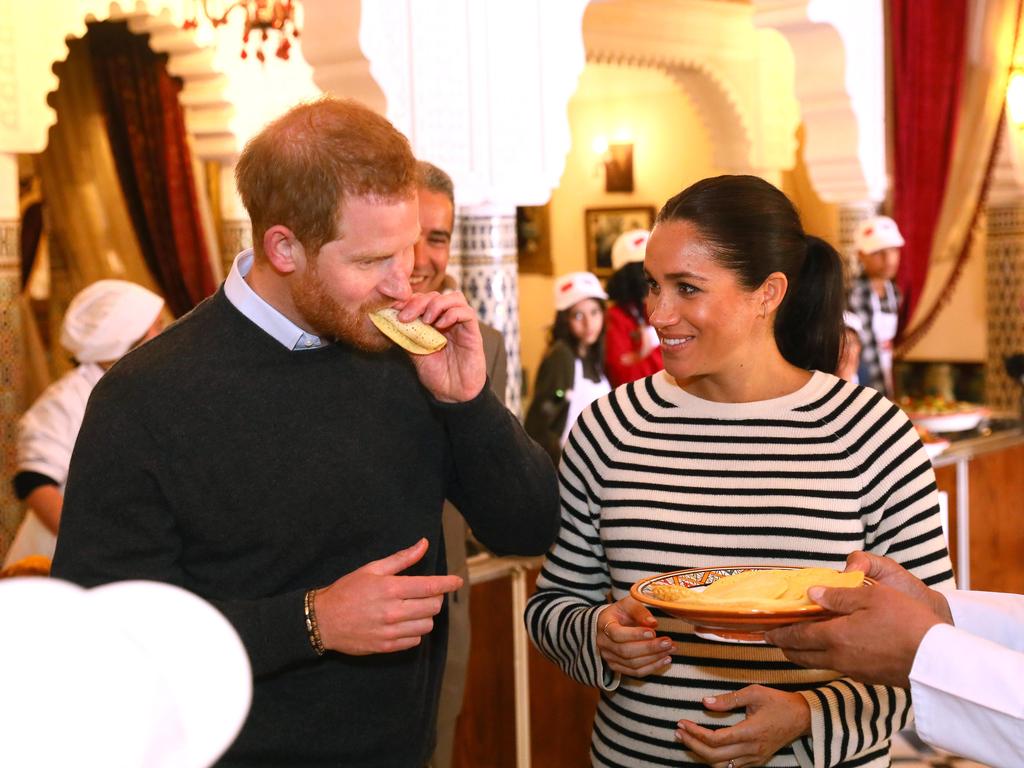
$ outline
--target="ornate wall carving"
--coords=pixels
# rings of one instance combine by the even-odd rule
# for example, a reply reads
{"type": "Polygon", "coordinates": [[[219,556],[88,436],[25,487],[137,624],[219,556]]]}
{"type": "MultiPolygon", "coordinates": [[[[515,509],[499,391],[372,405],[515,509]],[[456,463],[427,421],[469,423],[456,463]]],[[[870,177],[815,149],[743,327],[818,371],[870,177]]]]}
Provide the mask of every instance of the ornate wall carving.
{"type": "Polygon", "coordinates": [[[795,87],[805,131],[804,160],[813,185],[822,200],[834,203],[857,203],[883,200],[886,190],[883,26],[881,0],[815,0],[752,0],[757,27],[779,31],[790,45],[796,68],[795,87]]]}
{"type": "Polygon", "coordinates": [[[20,225],[17,220],[0,219],[0,476],[3,480],[0,484],[0,560],[11,542],[22,515],[22,507],[12,492],[10,481],[16,467],[16,424],[23,410],[22,332],[18,301],[20,289],[20,256],[19,243],[20,225]]]}
{"type": "Polygon", "coordinates": [[[755,28],[753,8],[745,4],[718,3],[705,0],[633,0],[614,3],[592,3],[584,19],[584,35],[588,61],[660,69],[676,80],[693,101],[714,142],[715,163],[724,170],[753,172],[775,181],[779,171],[793,168],[797,151],[796,132],[800,116],[793,90],[793,69],[788,47],[772,32],[755,28]]]}

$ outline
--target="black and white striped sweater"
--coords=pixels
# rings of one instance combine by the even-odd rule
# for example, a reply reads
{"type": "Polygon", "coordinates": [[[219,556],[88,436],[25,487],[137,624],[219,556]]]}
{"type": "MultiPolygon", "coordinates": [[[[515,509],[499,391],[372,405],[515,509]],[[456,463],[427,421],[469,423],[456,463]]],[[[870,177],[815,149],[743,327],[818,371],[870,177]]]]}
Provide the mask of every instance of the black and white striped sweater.
{"type": "Polygon", "coordinates": [[[669,570],[731,564],[766,564],[843,567],[848,553],[858,548],[892,557],[932,586],[952,587],[952,572],[939,521],[934,471],[907,416],[877,392],[817,371],[799,391],[771,401],[735,404],[709,402],[687,394],[664,372],[619,388],[587,409],[573,428],[560,465],[562,529],[547,558],[526,613],[527,628],[537,648],[577,681],[603,689],[592,738],[592,762],[599,766],[702,766],[674,739],[675,721],[686,717],[710,728],[736,724],[744,714],[711,717],[701,706],[701,698],[757,683],[802,693],[811,710],[812,733],[776,754],[769,766],[888,766],[890,737],[910,721],[910,698],[905,690],[861,684],[826,671],[803,670],[788,662],[775,647],[722,643],[698,638],[686,622],[660,615],[659,631],[675,640],[671,668],[647,679],[621,678],[604,668],[595,644],[596,618],[607,599],[620,600],[638,578],[669,570]]]}

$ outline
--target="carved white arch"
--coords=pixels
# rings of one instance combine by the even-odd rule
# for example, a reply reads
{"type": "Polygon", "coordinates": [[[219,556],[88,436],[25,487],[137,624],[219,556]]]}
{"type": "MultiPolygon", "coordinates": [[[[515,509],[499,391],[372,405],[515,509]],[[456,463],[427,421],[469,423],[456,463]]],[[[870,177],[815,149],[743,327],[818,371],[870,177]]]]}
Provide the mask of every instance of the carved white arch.
{"type": "Polygon", "coordinates": [[[752,0],[757,27],[777,30],[791,46],[796,66],[795,89],[805,127],[804,159],[812,183],[821,199],[835,203],[878,202],[884,199],[888,185],[886,170],[884,48],[881,0],[770,0],[752,0]]]}
{"type": "MultiPolygon", "coordinates": [[[[247,139],[264,123],[293,103],[318,94],[308,63],[296,54],[287,62],[272,59],[263,66],[241,59],[241,19],[236,13],[225,26],[215,30],[207,23],[191,30],[183,30],[186,5],[182,0],[137,0],[128,8],[98,0],[81,0],[76,4],[53,4],[47,13],[19,11],[25,4],[15,5],[13,27],[16,35],[9,39],[17,69],[12,87],[0,88],[0,111],[15,117],[0,127],[0,149],[10,152],[37,152],[46,147],[48,130],[57,119],[46,97],[60,85],[52,67],[68,57],[67,39],[84,37],[89,21],[126,21],[132,33],[149,34],[149,45],[155,52],[168,54],[168,71],[184,81],[180,99],[195,153],[200,159],[232,162],[247,139]]],[[[0,71],[0,85],[4,85],[4,73],[0,71]]]]}
{"type": "Polygon", "coordinates": [[[800,117],[792,90],[792,62],[789,52],[768,30],[758,30],[753,24],[753,9],[746,4],[713,2],[709,0],[606,0],[589,5],[583,26],[588,62],[654,67],[673,78],[693,102],[712,139],[715,164],[724,170],[753,172],[770,177],[794,166],[797,146],[796,135],[800,117]]]}
{"type": "Polygon", "coordinates": [[[587,61],[591,63],[656,69],[665,73],[687,93],[695,105],[699,117],[711,136],[716,165],[726,170],[745,170],[750,168],[751,140],[751,129],[737,97],[730,86],[714,68],[705,62],[680,59],[668,61],[647,57],[594,50],[588,46],[587,61]]]}

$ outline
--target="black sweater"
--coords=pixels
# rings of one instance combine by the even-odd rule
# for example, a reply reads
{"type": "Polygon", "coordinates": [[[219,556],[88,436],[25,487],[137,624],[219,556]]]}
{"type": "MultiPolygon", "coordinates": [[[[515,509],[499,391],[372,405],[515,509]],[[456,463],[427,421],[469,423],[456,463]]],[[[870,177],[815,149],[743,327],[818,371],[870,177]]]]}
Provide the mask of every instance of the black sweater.
{"type": "Polygon", "coordinates": [[[441,405],[421,386],[405,353],[363,354],[343,345],[292,353],[238,312],[220,291],[162,334],[126,357],[103,377],[90,400],[71,466],[53,575],[88,586],[123,579],[149,579],[175,583],[215,603],[236,627],[249,653],[255,678],[252,712],[222,765],[355,766],[423,766],[431,754],[438,687],[445,656],[446,613],[418,647],[400,653],[355,657],[329,652],[319,659],[310,647],[303,622],[303,593],[427,537],[431,548],[409,574],[438,574],[446,570],[440,518],[444,498],[454,501],[480,540],[497,553],[540,554],[553,542],[558,520],[557,484],[551,462],[487,388],[470,403],[441,405]]]}

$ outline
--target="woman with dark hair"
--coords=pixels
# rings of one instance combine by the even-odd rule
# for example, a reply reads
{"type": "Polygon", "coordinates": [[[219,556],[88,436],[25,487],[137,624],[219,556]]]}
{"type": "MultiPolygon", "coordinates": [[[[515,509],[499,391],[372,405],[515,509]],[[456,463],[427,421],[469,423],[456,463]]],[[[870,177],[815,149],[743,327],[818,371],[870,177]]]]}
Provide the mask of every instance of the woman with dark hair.
{"type": "Polygon", "coordinates": [[[834,377],[840,351],[844,297],[840,257],[825,241],[804,234],[796,209],[777,188],[753,176],[724,176],[700,181],[669,200],[659,214],[646,253],[648,315],[661,340],[665,371],[619,388],[584,411],[569,434],[560,465],[562,525],[527,607],[526,624],[536,647],[578,681],[602,690],[592,737],[592,762],[609,766],[889,766],[890,737],[909,722],[911,702],[903,689],[864,685],[825,670],[801,670],[768,645],[724,643],[696,635],[690,623],[652,612],[629,596],[630,584],[651,574],[684,568],[756,564],[843,568],[848,552],[858,549],[892,557],[930,586],[952,587],[951,566],[941,531],[934,474],[926,452],[907,417],[880,393],[834,377]]]}
{"type": "Polygon", "coordinates": [[[608,296],[613,303],[606,316],[605,365],[612,388],[648,376],[662,369],[663,363],[657,334],[647,320],[644,303],[647,292],[647,280],[643,267],[644,256],[650,233],[645,230],[633,230],[622,233],[614,242],[611,255],[614,271],[606,286],[608,296]]]}
{"type": "Polygon", "coordinates": [[[611,389],[603,369],[605,300],[607,296],[596,276],[588,272],[574,272],[561,277],[555,282],[554,292],[556,315],[550,333],[549,346],[536,377],[531,405],[528,410],[524,426],[528,434],[544,447],[557,465],[562,448],[570,428],[584,408],[596,399],[608,393],[611,389]]]}

